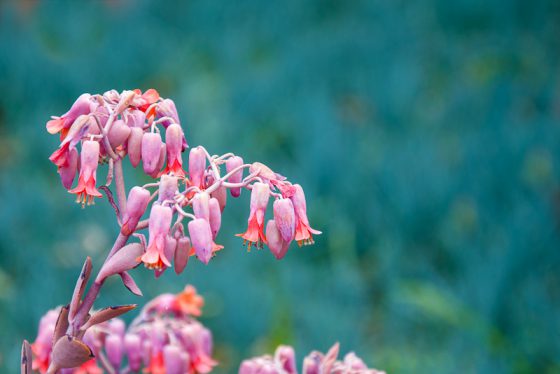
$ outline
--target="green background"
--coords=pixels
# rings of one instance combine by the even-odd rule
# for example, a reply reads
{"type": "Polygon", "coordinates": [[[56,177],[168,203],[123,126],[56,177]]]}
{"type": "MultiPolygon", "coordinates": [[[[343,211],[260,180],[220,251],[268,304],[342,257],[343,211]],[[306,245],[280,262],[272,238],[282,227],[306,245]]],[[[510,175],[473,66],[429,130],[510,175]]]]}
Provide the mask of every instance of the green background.
{"type": "MultiPolygon", "coordinates": [[[[152,87],[176,102],[190,146],[203,144],[213,153],[235,152],[249,161],[261,161],[305,187],[311,225],[324,232],[311,247],[293,246],[283,261],[276,261],[267,250],[246,252],[234,234],[245,230],[249,196],[229,200],[218,242],[227,248],[207,266],[193,260],[180,277],[168,272],[159,280],[142,267],[132,272],[146,297],[134,297],[114,279],[104,288],[97,307],[132,302],[142,303],[162,292],[177,292],[192,282],[207,299],[203,321],[214,333],[220,373],[235,372],[242,357],[271,351],[279,342],[295,345],[299,362],[312,349],[324,350],[340,340],[343,353],[353,349],[371,365],[395,373],[547,373],[560,372],[560,253],[558,249],[560,217],[560,68],[560,3],[556,1],[257,1],[135,1],[53,2],[1,2],[0,16],[0,372],[17,372],[21,339],[34,339],[41,314],[68,301],[85,255],[99,266],[118,230],[111,210],[104,201],[83,211],[63,188],[48,157],[58,143],[43,127],[50,116],[63,114],[80,93],[152,87]]],[[[149,181],[140,171],[127,168],[127,186],[149,181]]]]}

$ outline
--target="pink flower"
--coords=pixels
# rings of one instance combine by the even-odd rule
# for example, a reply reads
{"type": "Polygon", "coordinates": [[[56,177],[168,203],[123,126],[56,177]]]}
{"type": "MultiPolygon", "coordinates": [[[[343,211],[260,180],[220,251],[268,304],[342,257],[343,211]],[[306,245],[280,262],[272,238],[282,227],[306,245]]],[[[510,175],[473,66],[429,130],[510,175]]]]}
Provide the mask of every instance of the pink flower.
{"type": "Polygon", "coordinates": [[[285,241],[282,239],[280,231],[278,230],[276,222],[273,220],[269,220],[266,227],[266,235],[268,242],[268,246],[273,254],[277,259],[282,259],[285,255],[288,249],[290,243],[285,241]]]}
{"type": "Polygon", "coordinates": [[[182,167],[183,163],[182,158],[182,143],[183,135],[182,130],[180,125],[176,124],[172,124],[167,127],[166,133],[167,165],[165,169],[161,174],[168,174],[172,173],[176,176],[181,177],[185,177],[185,172],[182,167]]]}
{"type": "MultiPolygon", "coordinates": [[[[243,165],[243,159],[238,156],[232,156],[226,160],[226,172],[229,173],[238,167],[243,165]]],[[[228,182],[233,183],[240,183],[243,178],[243,168],[233,174],[228,180],[228,182]]],[[[239,197],[241,192],[241,188],[230,188],[230,193],[232,197],[239,197]]]]}
{"type": "Polygon", "coordinates": [[[266,237],[264,233],[264,217],[270,194],[270,189],[268,184],[257,182],[252,185],[252,188],[250,206],[250,215],[248,221],[248,228],[246,232],[242,234],[236,234],[244,239],[244,243],[249,242],[248,247],[250,251],[252,243],[253,244],[262,249],[263,243],[266,243],[266,237]]]}
{"type": "Polygon", "coordinates": [[[68,112],[59,117],[53,117],[46,125],[47,131],[51,134],[61,133],[61,139],[65,139],[68,130],[78,116],[85,114],[89,114],[95,107],[95,103],[91,101],[91,95],[86,93],[79,96],[72,106],[68,112]]]}
{"type": "Polygon", "coordinates": [[[96,188],[96,172],[99,160],[99,144],[97,141],[87,140],[82,143],[81,161],[79,178],[77,187],[68,191],[77,195],[77,202],[82,203],[83,207],[86,203],[89,205],[93,203],[93,197],[102,197],[101,193],[96,188]]]}
{"type": "Polygon", "coordinates": [[[147,249],[143,256],[141,258],[147,268],[152,269],[161,270],[172,265],[165,255],[166,238],[170,228],[172,217],[172,209],[168,207],[160,205],[153,205],[150,213],[149,222],[149,241],[147,249]]]}
{"type": "Polygon", "coordinates": [[[199,188],[203,187],[204,176],[204,172],[206,167],[206,156],[204,150],[200,147],[196,147],[190,150],[189,157],[189,175],[191,184],[199,188]]]}
{"type": "Polygon", "coordinates": [[[295,193],[291,198],[296,216],[295,240],[298,242],[298,245],[306,244],[314,244],[312,234],[318,235],[322,233],[317,230],[311,229],[306,213],[306,204],[304,192],[302,188],[298,183],[292,186],[295,188],[295,193]]]}
{"type": "Polygon", "coordinates": [[[150,197],[150,192],[142,187],[134,186],[130,191],[128,196],[126,210],[123,215],[123,220],[121,230],[122,234],[129,235],[135,230],[140,219],[146,210],[150,197]]]}
{"type": "Polygon", "coordinates": [[[292,201],[289,199],[276,199],[273,205],[274,220],[281,235],[283,240],[288,243],[289,243],[294,239],[295,235],[295,229],[296,223],[294,207],[292,201]]]}
{"type": "Polygon", "coordinates": [[[161,151],[161,147],[163,143],[160,134],[156,133],[145,133],[143,136],[141,146],[141,152],[144,172],[149,175],[159,171],[158,165],[159,166],[161,151]]]}
{"type": "Polygon", "coordinates": [[[223,247],[214,243],[209,222],[203,218],[196,218],[188,223],[188,230],[194,251],[201,262],[208,264],[213,254],[217,251],[223,248],[223,247]]]}

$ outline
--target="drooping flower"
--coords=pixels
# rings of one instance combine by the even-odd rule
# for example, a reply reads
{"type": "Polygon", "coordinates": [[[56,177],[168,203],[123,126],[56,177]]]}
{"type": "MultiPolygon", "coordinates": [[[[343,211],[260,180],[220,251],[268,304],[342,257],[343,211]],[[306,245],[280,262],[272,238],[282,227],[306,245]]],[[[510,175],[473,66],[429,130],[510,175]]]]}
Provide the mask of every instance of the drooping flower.
{"type": "Polygon", "coordinates": [[[200,147],[195,147],[190,150],[189,157],[189,163],[188,161],[189,168],[188,170],[191,184],[199,188],[203,188],[204,177],[204,173],[206,166],[206,156],[204,150],[200,147]]]}
{"type": "Polygon", "coordinates": [[[196,218],[188,223],[188,230],[194,251],[201,262],[208,264],[214,252],[222,248],[221,246],[217,246],[212,239],[212,234],[209,222],[203,218],[196,218]]]}
{"type": "Polygon", "coordinates": [[[180,125],[176,124],[172,124],[167,127],[166,134],[167,165],[162,174],[168,174],[172,173],[176,176],[181,177],[185,177],[185,171],[183,170],[182,151],[182,143],[183,135],[182,130],[180,125]]]}
{"type": "Polygon", "coordinates": [[[289,243],[294,239],[295,235],[295,228],[296,224],[295,213],[293,204],[291,200],[286,198],[276,199],[273,205],[274,220],[283,240],[288,243],[289,243]]]}
{"type": "Polygon", "coordinates": [[[248,228],[246,232],[242,234],[236,234],[244,239],[244,244],[248,241],[248,249],[250,250],[252,244],[255,244],[258,248],[262,248],[264,242],[266,245],[266,237],[264,231],[264,217],[270,194],[270,189],[268,184],[257,182],[252,185],[250,205],[250,215],[248,221],[248,228]]]}
{"type": "Polygon", "coordinates": [[[275,220],[268,220],[266,228],[266,235],[268,242],[268,246],[273,254],[277,259],[282,259],[285,255],[288,249],[290,243],[283,240],[280,232],[277,227],[275,220]]]}
{"type": "MultiPolygon", "coordinates": [[[[243,159],[238,156],[232,156],[226,160],[226,172],[229,173],[238,167],[243,166],[243,159]]],[[[239,170],[229,177],[228,182],[233,183],[240,183],[243,178],[243,169],[239,170]]],[[[232,197],[239,197],[241,192],[241,188],[237,187],[230,189],[230,193],[232,197]]]]}
{"type": "Polygon", "coordinates": [[[91,140],[85,140],[82,145],[80,171],[79,178],[77,187],[69,191],[69,192],[77,195],[77,202],[82,204],[83,207],[86,203],[89,205],[93,203],[93,197],[103,197],[96,187],[96,172],[99,160],[99,142],[91,140]]]}
{"type": "Polygon", "coordinates": [[[65,138],[69,128],[80,115],[88,114],[95,109],[96,105],[91,99],[91,95],[86,93],[79,96],[77,100],[73,104],[69,111],[59,117],[53,116],[51,120],[47,122],[46,127],[48,132],[51,134],[61,133],[61,139],[65,138]]]}
{"type": "Polygon", "coordinates": [[[159,133],[145,133],[142,138],[141,147],[141,152],[144,172],[149,175],[153,174],[155,172],[159,172],[159,167],[158,169],[161,153],[161,148],[163,143],[161,137],[159,133]]]}
{"type": "Polygon", "coordinates": [[[312,234],[318,235],[322,233],[317,230],[311,228],[307,217],[306,210],[306,204],[304,192],[302,188],[299,184],[292,185],[295,189],[294,195],[290,198],[293,204],[296,217],[295,239],[301,247],[302,244],[306,245],[314,243],[312,234]]]}
{"type": "Polygon", "coordinates": [[[123,220],[121,228],[121,232],[126,235],[130,235],[135,230],[140,219],[145,212],[150,198],[150,192],[143,187],[135,186],[130,191],[128,196],[126,210],[123,215],[123,220]]]}
{"type": "Polygon", "coordinates": [[[170,260],[166,258],[165,253],[166,238],[169,231],[172,219],[172,210],[170,207],[159,205],[153,205],[150,213],[149,222],[149,242],[146,251],[141,259],[145,266],[150,269],[161,270],[165,267],[171,266],[170,260]]]}

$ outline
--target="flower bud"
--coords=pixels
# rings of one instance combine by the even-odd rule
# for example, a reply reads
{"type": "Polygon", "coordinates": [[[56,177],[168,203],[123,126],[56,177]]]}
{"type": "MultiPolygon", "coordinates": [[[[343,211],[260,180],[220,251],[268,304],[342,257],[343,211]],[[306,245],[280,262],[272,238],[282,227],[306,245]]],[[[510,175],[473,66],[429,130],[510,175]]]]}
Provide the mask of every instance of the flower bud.
{"type": "Polygon", "coordinates": [[[136,228],[140,219],[145,212],[150,198],[150,192],[146,189],[135,185],[130,191],[128,197],[126,209],[123,216],[121,231],[124,235],[130,235],[136,228]]]}
{"type": "Polygon", "coordinates": [[[158,202],[162,203],[167,200],[174,200],[175,195],[178,191],[178,181],[177,177],[166,175],[165,174],[161,176],[159,188],[158,198],[158,202]]]}
{"type": "Polygon", "coordinates": [[[180,348],[174,345],[167,345],[163,348],[163,352],[166,374],[184,374],[186,371],[184,365],[184,361],[182,360],[180,348]]]}
{"type": "Polygon", "coordinates": [[[274,220],[268,220],[266,227],[266,233],[267,243],[271,252],[272,252],[275,257],[279,260],[283,258],[288,250],[289,244],[285,242],[282,238],[280,233],[274,220]]]}
{"type": "Polygon", "coordinates": [[[177,244],[177,240],[169,235],[166,237],[166,241],[164,251],[165,257],[168,259],[172,259],[176,256],[175,255],[177,244]]]}
{"type": "Polygon", "coordinates": [[[126,114],[124,120],[127,126],[131,128],[138,128],[143,129],[146,125],[145,121],[146,117],[145,113],[140,110],[129,110],[126,114]]]}
{"type": "Polygon", "coordinates": [[[108,134],[109,143],[113,149],[123,144],[128,138],[132,130],[125,124],[123,120],[114,121],[108,134]]]}
{"type": "Polygon", "coordinates": [[[190,150],[189,157],[189,174],[192,185],[202,188],[203,182],[204,173],[206,166],[206,156],[204,150],[200,147],[196,147],[190,150]]]}
{"type": "Polygon", "coordinates": [[[78,150],[74,148],[69,150],[67,158],[67,164],[59,168],[59,172],[61,180],[63,185],[66,189],[70,189],[72,185],[77,171],[78,163],[78,150]]]}
{"type": "Polygon", "coordinates": [[[153,174],[157,169],[160,159],[161,147],[163,143],[160,134],[156,133],[145,133],[142,138],[141,149],[142,159],[144,172],[149,175],[153,174]]]}
{"type": "Polygon", "coordinates": [[[227,190],[225,187],[221,186],[211,193],[211,197],[217,199],[220,207],[220,209],[222,213],[225,208],[227,201],[227,190]]]}
{"type": "Polygon", "coordinates": [[[293,348],[289,346],[281,345],[276,349],[274,357],[275,361],[281,364],[282,368],[286,374],[297,374],[296,362],[295,357],[295,353],[293,348]]]}
{"type": "Polygon", "coordinates": [[[191,248],[191,243],[189,237],[182,237],[177,240],[177,247],[175,252],[174,263],[174,269],[176,274],[180,274],[185,268],[188,262],[190,256],[191,248]]]}
{"type": "Polygon", "coordinates": [[[221,226],[221,211],[219,203],[216,198],[211,198],[209,201],[209,221],[212,233],[213,239],[215,239],[218,233],[221,226]]]}
{"type": "Polygon", "coordinates": [[[144,366],[149,366],[152,357],[152,353],[153,349],[151,341],[147,340],[145,340],[140,344],[142,344],[142,348],[141,352],[142,356],[142,361],[144,366]]]}
{"type": "MultiPolygon", "coordinates": [[[[243,165],[243,159],[238,156],[234,156],[227,159],[226,164],[226,173],[228,173],[240,166],[243,165]]],[[[243,168],[232,175],[232,176],[228,178],[228,182],[233,183],[240,183],[243,178],[243,168]]],[[[239,197],[241,192],[241,188],[231,188],[230,193],[232,197],[239,197]]]]}
{"type": "Polygon", "coordinates": [[[192,206],[194,214],[196,218],[202,218],[208,221],[210,216],[209,208],[209,204],[210,196],[205,192],[201,192],[196,194],[192,200],[192,206]]]}
{"type": "Polygon", "coordinates": [[[180,123],[177,111],[174,102],[170,99],[165,99],[158,103],[156,110],[157,117],[169,117],[174,121],[172,122],[168,120],[161,123],[165,126],[169,126],[172,123],[180,123]]]}
{"type": "Polygon", "coordinates": [[[208,264],[208,263],[212,256],[213,241],[210,226],[208,221],[202,218],[198,218],[193,220],[188,223],[188,229],[190,236],[195,252],[197,256],[203,263],[208,264]]]}
{"type": "Polygon", "coordinates": [[[141,128],[137,127],[132,127],[130,135],[128,138],[127,149],[129,158],[131,163],[133,167],[137,167],[140,162],[142,154],[141,152],[142,146],[142,141],[144,132],[141,128]]]}
{"type": "Polygon", "coordinates": [[[164,144],[162,144],[160,148],[160,157],[157,165],[155,170],[154,171],[151,175],[153,178],[157,178],[160,174],[160,172],[159,172],[162,168],[165,162],[166,158],[166,145],[164,144]]]}
{"type": "Polygon", "coordinates": [[[107,354],[109,361],[114,368],[120,368],[123,355],[123,344],[122,339],[119,335],[113,334],[109,334],[105,339],[105,350],[107,354]]]}
{"type": "Polygon", "coordinates": [[[279,199],[274,202],[273,206],[274,220],[281,235],[283,240],[289,244],[294,238],[295,232],[295,214],[293,204],[290,199],[279,199]]]}
{"type": "Polygon", "coordinates": [[[142,348],[141,341],[139,336],[134,334],[126,334],[124,341],[130,368],[133,372],[139,371],[141,367],[142,363],[142,348]]]}

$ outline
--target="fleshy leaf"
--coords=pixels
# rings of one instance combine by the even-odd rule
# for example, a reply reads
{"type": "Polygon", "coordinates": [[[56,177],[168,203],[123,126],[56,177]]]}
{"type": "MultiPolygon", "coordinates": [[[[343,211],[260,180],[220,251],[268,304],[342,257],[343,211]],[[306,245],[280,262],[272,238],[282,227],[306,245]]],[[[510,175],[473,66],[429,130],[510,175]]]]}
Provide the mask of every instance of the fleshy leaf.
{"type": "Polygon", "coordinates": [[[103,266],[99,273],[97,280],[98,282],[112,275],[127,271],[137,266],[141,262],[140,258],[144,251],[144,246],[140,243],[132,243],[125,246],[115,253],[103,266]]]}
{"type": "Polygon", "coordinates": [[[72,299],[69,306],[69,312],[68,316],[69,322],[73,320],[76,314],[77,310],[79,306],[87,283],[91,274],[92,268],[91,258],[88,256],[86,259],[79,277],[76,283],[72,299]]]}
{"type": "Polygon", "coordinates": [[[123,273],[119,273],[123,282],[123,283],[128,290],[134,294],[138,296],[143,296],[142,292],[137,285],[132,277],[126,272],[121,272],[123,273]]]}
{"type": "Polygon", "coordinates": [[[31,347],[28,341],[24,340],[22,345],[21,356],[21,374],[31,374],[32,372],[32,352],[31,347]]]}
{"type": "Polygon", "coordinates": [[[111,319],[119,316],[133,309],[138,305],[135,304],[126,305],[107,307],[102,309],[94,313],[91,317],[81,328],[81,330],[86,331],[90,327],[94,325],[102,323],[111,319]]]}
{"type": "Polygon", "coordinates": [[[92,350],[83,342],[69,335],[65,335],[56,342],[53,348],[52,355],[52,361],[51,365],[58,369],[63,368],[73,368],[81,365],[94,357],[92,350]]]}

